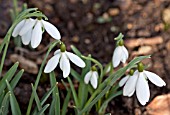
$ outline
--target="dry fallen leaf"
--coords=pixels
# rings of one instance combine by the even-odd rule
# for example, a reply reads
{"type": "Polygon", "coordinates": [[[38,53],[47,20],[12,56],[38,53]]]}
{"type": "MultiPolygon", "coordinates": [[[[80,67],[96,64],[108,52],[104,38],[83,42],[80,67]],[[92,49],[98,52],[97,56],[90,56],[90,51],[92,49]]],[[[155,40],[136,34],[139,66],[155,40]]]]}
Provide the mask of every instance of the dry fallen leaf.
{"type": "Polygon", "coordinates": [[[156,96],[158,97],[154,98],[154,100],[146,107],[147,111],[146,110],[147,114],[148,115],[170,115],[170,94],[165,94],[167,95],[156,96]]]}
{"type": "Polygon", "coordinates": [[[14,62],[18,61],[19,63],[20,68],[24,69],[25,71],[29,73],[36,74],[38,73],[38,67],[34,62],[23,57],[19,55],[15,54],[11,54],[10,56],[10,60],[13,62],[14,62]]]}

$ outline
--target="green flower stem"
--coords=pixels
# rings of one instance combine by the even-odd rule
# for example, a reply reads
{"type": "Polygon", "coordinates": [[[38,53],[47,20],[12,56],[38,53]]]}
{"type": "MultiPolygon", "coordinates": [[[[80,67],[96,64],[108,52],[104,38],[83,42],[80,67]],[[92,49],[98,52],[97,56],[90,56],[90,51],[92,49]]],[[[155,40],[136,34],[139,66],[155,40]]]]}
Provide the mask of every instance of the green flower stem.
{"type": "Polygon", "coordinates": [[[18,14],[18,4],[17,0],[13,0],[14,10],[15,16],[19,15],[18,14]]]}
{"type": "MultiPolygon", "coordinates": [[[[6,55],[8,47],[10,40],[12,31],[14,26],[12,26],[9,30],[4,39],[5,41],[4,40],[5,44],[3,43],[1,44],[6,46],[5,47],[2,57],[0,67],[0,76],[1,76],[4,63],[4,62],[6,55]]],[[[2,48],[3,50],[3,45],[2,48]]]]}
{"type": "MultiPolygon", "coordinates": [[[[36,90],[40,79],[41,75],[43,71],[44,66],[46,62],[48,56],[51,51],[60,41],[56,41],[53,43],[51,43],[47,53],[46,54],[46,55],[42,63],[38,74],[34,85],[35,90],[36,90]]],[[[29,101],[29,105],[28,106],[26,115],[30,115],[30,113],[33,101],[34,97],[33,93],[32,93],[29,101]]]]}

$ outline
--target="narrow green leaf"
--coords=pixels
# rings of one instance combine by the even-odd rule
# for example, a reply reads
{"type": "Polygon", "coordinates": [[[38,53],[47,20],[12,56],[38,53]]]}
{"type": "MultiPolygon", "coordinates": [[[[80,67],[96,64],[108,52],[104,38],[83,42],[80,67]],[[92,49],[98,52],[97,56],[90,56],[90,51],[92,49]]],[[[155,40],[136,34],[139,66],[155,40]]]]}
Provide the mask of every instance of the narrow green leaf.
{"type": "Polygon", "coordinates": [[[122,91],[118,91],[118,92],[111,94],[105,101],[104,99],[103,105],[102,103],[100,110],[99,108],[99,113],[100,113],[104,112],[102,111],[105,110],[109,102],[114,98],[120,95],[122,95],[122,91]]]}
{"type": "Polygon", "coordinates": [[[1,108],[1,104],[3,100],[5,95],[5,91],[3,91],[0,95],[0,106],[1,108]]]}
{"type": "Polygon", "coordinates": [[[78,95],[80,107],[80,109],[83,108],[83,107],[87,101],[88,95],[88,85],[83,82],[85,81],[81,81],[79,84],[78,95]]]}
{"type": "Polygon", "coordinates": [[[51,87],[49,91],[46,93],[44,93],[46,94],[42,97],[41,102],[42,107],[43,105],[49,97],[54,90],[56,86],[55,84],[55,86],[51,87]]]}
{"type": "Polygon", "coordinates": [[[81,53],[74,45],[71,45],[71,48],[76,55],[80,57],[81,57],[82,54],[81,53]]]}
{"type": "Polygon", "coordinates": [[[70,85],[73,96],[76,107],[79,108],[79,104],[78,99],[76,92],[76,91],[72,82],[70,78],[69,79],[69,75],[67,78],[70,85]]]}
{"type": "MultiPolygon", "coordinates": [[[[57,86],[52,86],[54,87],[51,87],[49,91],[45,93],[40,102],[41,106],[43,106],[46,101],[49,97],[55,88],[57,86]]],[[[33,115],[37,115],[37,108],[36,106],[33,112],[33,115]]]]}
{"type": "Polygon", "coordinates": [[[81,81],[82,78],[81,78],[80,74],[75,71],[75,70],[71,68],[71,74],[76,80],[81,81]]]}
{"type": "Polygon", "coordinates": [[[10,84],[13,90],[15,88],[18,82],[22,76],[24,71],[23,69],[21,70],[17,73],[13,79],[10,84]]]}
{"type": "Polygon", "coordinates": [[[50,104],[46,104],[37,114],[38,115],[43,115],[45,110],[50,106],[50,104]]]}
{"type": "Polygon", "coordinates": [[[42,108],[39,98],[33,85],[34,84],[31,84],[34,96],[38,110],[39,112],[42,108]]]}
{"type": "Polygon", "coordinates": [[[70,98],[71,94],[71,90],[69,90],[68,92],[67,90],[67,94],[65,100],[64,98],[64,103],[62,109],[62,115],[66,115],[68,105],[70,98]]]}
{"type": "Polygon", "coordinates": [[[69,90],[69,88],[66,83],[62,80],[61,79],[62,83],[66,89],[68,92],[69,90]]]}
{"type": "Polygon", "coordinates": [[[6,79],[6,82],[8,89],[10,92],[9,96],[10,94],[10,102],[12,113],[12,115],[21,115],[21,111],[20,110],[19,105],[16,99],[12,89],[8,81],[6,79]]]}
{"type": "Polygon", "coordinates": [[[56,111],[55,113],[55,107],[56,103],[55,105],[56,102],[55,101],[57,100],[53,99],[51,103],[49,111],[49,115],[55,115],[56,111]]]}
{"type": "Polygon", "coordinates": [[[6,85],[5,80],[6,80],[10,81],[15,73],[17,69],[19,63],[17,61],[8,71],[4,76],[0,82],[1,86],[0,84],[0,95],[6,87],[6,85]]]}
{"type": "Polygon", "coordinates": [[[54,71],[53,70],[50,74],[50,82],[51,86],[55,86],[55,89],[53,91],[53,98],[55,101],[53,102],[55,102],[54,106],[53,110],[54,108],[55,114],[56,115],[60,115],[60,99],[58,89],[58,87],[56,83],[56,80],[54,71]]]}
{"type": "Polygon", "coordinates": [[[8,93],[7,92],[5,96],[1,102],[2,102],[0,108],[0,115],[7,115],[9,108],[9,100],[10,90],[8,93]]]}

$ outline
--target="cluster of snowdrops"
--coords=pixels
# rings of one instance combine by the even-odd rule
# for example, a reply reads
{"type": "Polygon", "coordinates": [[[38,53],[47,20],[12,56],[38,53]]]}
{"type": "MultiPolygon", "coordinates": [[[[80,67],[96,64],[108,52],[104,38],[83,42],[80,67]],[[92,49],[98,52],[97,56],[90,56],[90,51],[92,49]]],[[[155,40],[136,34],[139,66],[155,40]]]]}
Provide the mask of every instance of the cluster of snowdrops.
{"type": "MultiPolygon", "coordinates": [[[[101,63],[97,60],[91,57],[93,55],[83,56],[81,53],[75,46],[71,46],[73,53],[66,51],[66,45],[61,41],[61,37],[60,33],[56,27],[52,24],[47,21],[47,17],[39,11],[34,8],[32,9],[28,9],[21,13],[16,19],[14,23],[9,30],[8,36],[3,41],[11,40],[9,36],[17,37],[18,35],[21,39],[24,45],[28,45],[30,44],[32,48],[37,48],[41,42],[43,33],[46,31],[55,41],[49,45],[49,49],[45,58],[44,59],[37,77],[36,81],[34,85],[32,85],[33,92],[31,96],[27,112],[27,115],[29,115],[31,110],[32,105],[34,98],[38,108],[35,109],[37,113],[47,110],[48,107],[43,105],[40,100],[36,94],[36,91],[42,72],[49,74],[50,78],[50,84],[54,84],[54,87],[49,94],[53,93],[52,94],[52,98],[56,100],[47,106],[51,106],[50,109],[54,110],[51,114],[59,115],[60,114],[66,114],[67,108],[68,103],[70,98],[73,98],[74,104],[75,113],[80,115],[83,114],[88,114],[95,104],[94,110],[100,114],[104,114],[108,104],[111,100],[117,96],[122,94],[129,97],[133,95],[136,91],[137,100],[144,106],[149,100],[150,96],[148,81],[149,80],[157,86],[161,87],[167,85],[159,76],[154,73],[144,70],[145,68],[141,61],[146,58],[150,58],[150,56],[141,56],[135,58],[131,61],[124,67],[120,67],[120,69],[114,72],[114,68],[118,67],[121,63],[125,63],[129,57],[129,53],[124,45],[123,39],[123,35],[119,34],[115,39],[117,44],[113,54],[112,60],[107,65],[103,67],[101,63]],[[54,71],[58,64],[63,73],[63,78],[67,78],[70,86],[69,88],[64,81],[62,81],[68,92],[64,101],[62,110],[60,107],[62,105],[60,102],[60,93],[57,84],[55,72],[54,71]],[[55,51],[53,56],[46,62],[48,55],[57,44],[60,46],[59,49],[55,51]],[[73,84],[72,79],[76,79],[79,83],[78,91],[76,91],[73,84]],[[72,63],[81,68],[82,68],[81,73],[76,71],[76,69],[71,67],[72,63]],[[130,73],[127,75],[124,74],[128,72],[130,73]],[[121,77],[125,75],[126,76],[121,79],[121,78],[121,77]],[[118,87],[122,87],[123,86],[123,90],[118,87]],[[121,80],[118,82],[119,78],[121,80]],[[53,106],[56,104],[58,106],[53,106]]],[[[6,42],[2,46],[8,45],[10,43],[6,42]]],[[[4,61],[3,59],[1,63],[4,61]]]]}

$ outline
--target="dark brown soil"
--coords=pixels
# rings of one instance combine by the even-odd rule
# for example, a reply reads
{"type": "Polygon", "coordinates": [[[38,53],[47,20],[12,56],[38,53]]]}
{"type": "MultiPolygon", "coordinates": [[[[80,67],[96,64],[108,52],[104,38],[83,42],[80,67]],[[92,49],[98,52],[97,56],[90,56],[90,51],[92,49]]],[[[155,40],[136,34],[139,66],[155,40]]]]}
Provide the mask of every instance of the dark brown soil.
{"type": "MultiPolygon", "coordinates": [[[[71,50],[69,46],[73,43],[84,55],[91,54],[95,58],[105,65],[111,60],[113,51],[115,47],[114,37],[116,37],[121,31],[125,36],[125,41],[132,39],[144,38],[149,39],[158,36],[164,41],[158,44],[152,44],[152,39],[149,45],[143,44],[133,48],[127,47],[131,52],[138,52],[138,49],[143,46],[149,46],[152,50],[148,53],[145,54],[152,54],[152,59],[148,61],[145,61],[145,63],[150,64],[149,70],[154,72],[164,79],[167,84],[166,87],[160,88],[157,87],[150,82],[151,96],[151,100],[158,95],[165,94],[169,93],[170,87],[170,66],[169,62],[170,58],[170,38],[169,40],[170,32],[169,25],[167,21],[163,20],[164,16],[163,14],[164,10],[170,8],[170,0],[102,0],[43,0],[39,1],[35,0],[27,0],[24,2],[28,3],[28,7],[37,7],[48,17],[50,22],[54,24],[59,30],[62,36],[62,40],[67,44],[67,50],[71,50]]],[[[145,107],[141,106],[138,102],[135,96],[131,98],[119,96],[108,105],[107,111],[115,115],[134,115],[147,114],[145,107]]],[[[15,88],[15,92],[19,101],[23,106],[23,112],[27,106],[29,98],[31,91],[30,83],[34,82],[36,75],[25,72],[16,89],[15,88]]],[[[13,7],[12,6],[11,2],[6,2],[6,0],[0,0],[0,37],[3,38],[11,22],[9,13],[9,7],[13,7]],[[4,11],[4,7],[8,9],[4,11]]],[[[10,66],[12,63],[9,58],[11,54],[18,53],[22,55],[23,51],[14,49],[13,42],[9,50],[7,57],[6,67],[4,69],[10,66]]],[[[45,51],[30,57],[24,53],[25,58],[34,61],[36,61],[38,66],[39,66],[45,53],[45,51]]],[[[38,89],[40,97],[42,96],[46,90],[50,87],[47,80],[42,80],[38,89]]],[[[44,48],[48,44],[50,40],[52,40],[49,36],[45,34],[43,39],[42,44],[37,50],[44,48]]],[[[35,53],[24,46],[29,52],[35,53]]],[[[22,4],[23,0],[18,2],[22,4]]],[[[131,58],[135,56],[132,54],[131,58]]]]}

